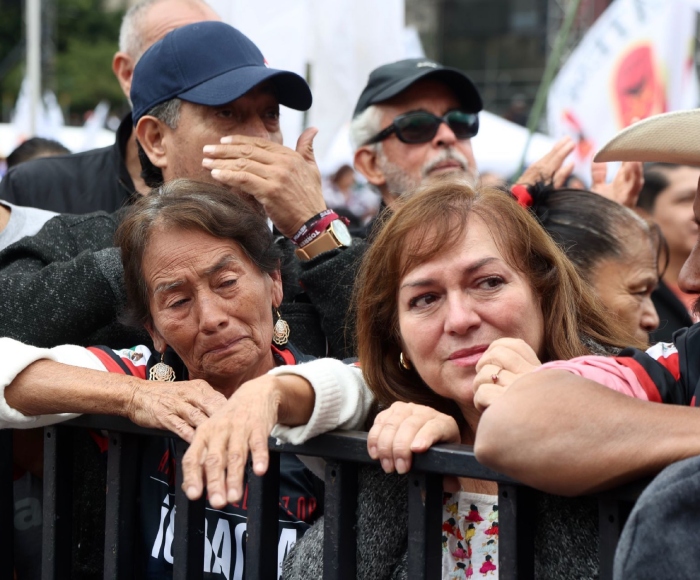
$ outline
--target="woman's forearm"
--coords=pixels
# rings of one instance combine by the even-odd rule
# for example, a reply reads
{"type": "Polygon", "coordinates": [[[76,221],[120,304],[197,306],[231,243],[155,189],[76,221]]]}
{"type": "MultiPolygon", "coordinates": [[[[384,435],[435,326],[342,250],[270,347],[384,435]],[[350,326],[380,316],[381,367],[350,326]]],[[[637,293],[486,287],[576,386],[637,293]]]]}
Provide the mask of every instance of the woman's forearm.
{"type": "MultiPolygon", "coordinates": [[[[27,428],[38,427],[66,420],[81,412],[84,405],[94,403],[89,390],[96,387],[95,380],[104,380],[104,367],[97,357],[84,348],[73,345],[63,345],[48,349],[37,348],[8,338],[0,338],[0,428],[14,427],[27,428]],[[80,375],[81,369],[73,367],[93,369],[90,375],[80,375]],[[44,415],[53,412],[63,413],[56,415],[44,415]]],[[[103,397],[112,398],[121,393],[100,393],[103,397]]]]}
{"type": "Polygon", "coordinates": [[[334,429],[362,429],[374,399],[364,381],[360,368],[346,364],[336,359],[319,359],[299,365],[278,367],[269,372],[277,376],[294,375],[304,378],[314,391],[313,412],[306,422],[294,423],[280,423],[274,429],[272,435],[284,441],[295,444],[300,444],[312,437],[334,429]]]}
{"type": "Polygon", "coordinates": [[[114,374],[60,363],[50,360],[43,359],[34,362],[17,375],[10,385],[5,388],[5,400],[9,406],[25,415],[30,416],[63,413],[93,413],[117,415],[123,415],[133,394],[133,389],[140,380],[130,376],[114,374]]]}
{"type": "Polygon", "coordinates": [[[537,488],[562,495],[577,495],[613,487],[625,482],[656,473],[671,463],[700,453],[700,409],[641,401],[615,392],[594,382],[561,370],[546,370],[522,377],[500,398],[483,413],[477,432],[475,449],[479,462],[537,488]]]}

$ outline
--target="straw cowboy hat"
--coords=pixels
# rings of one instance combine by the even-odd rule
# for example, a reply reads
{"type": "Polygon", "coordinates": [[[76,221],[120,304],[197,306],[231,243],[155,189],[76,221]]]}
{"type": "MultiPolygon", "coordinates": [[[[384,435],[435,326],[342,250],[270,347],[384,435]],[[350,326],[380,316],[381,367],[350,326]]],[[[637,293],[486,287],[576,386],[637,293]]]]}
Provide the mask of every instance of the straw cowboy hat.
{"type": "Polygon", "coordinates": [[[595,156],[594,162],[623,161],[662,162],[685,165],[700,165],[700,109],[692,109],[653,116],[627,127],[610,140],[595,156]]]}

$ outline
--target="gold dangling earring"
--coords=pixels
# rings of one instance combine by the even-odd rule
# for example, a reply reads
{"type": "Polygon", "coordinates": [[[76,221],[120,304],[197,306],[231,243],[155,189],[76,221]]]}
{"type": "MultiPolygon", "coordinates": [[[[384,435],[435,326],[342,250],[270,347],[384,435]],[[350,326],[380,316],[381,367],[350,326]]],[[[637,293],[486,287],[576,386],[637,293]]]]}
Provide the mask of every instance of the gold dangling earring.
{"type": "Polygon", "coordinates": [[[161,361],[152,367],[149,372],[149,380],[165,382],[171,382],[175,381],[176,376],[173,368],[164,362],[164,353],[161,353],[161,361]]]}
{"type": "Polygon", "coordinates": [[[399,358],[399,364],[401,368],[408,371],[408,370],[412,370],[412,366],[409,360],[405,357],[404,358],[403,352],[401,352],[399,358]]]}
{"type": "Polygon", "coordinates": [[[273,336],[272,340],[276,345],[281,346],[287,344],[290,333],[290,328],[287,322],[281,318],[281,314],[278,309],[275,309],[278,318],[275,324],[273,331],[273,336]]]}

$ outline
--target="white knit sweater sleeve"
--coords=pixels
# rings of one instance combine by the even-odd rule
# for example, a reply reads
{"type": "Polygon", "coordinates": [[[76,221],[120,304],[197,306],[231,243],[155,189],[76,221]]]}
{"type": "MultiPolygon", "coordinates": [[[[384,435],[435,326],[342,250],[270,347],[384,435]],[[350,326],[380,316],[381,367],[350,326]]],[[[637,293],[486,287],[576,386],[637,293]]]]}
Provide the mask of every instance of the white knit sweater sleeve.
{"type": "Polygon", "coordinates": [[[78,416],[78,414],[66,413],[49,415],[27,416],[9,406],[5,399],[4,392],[6,387],[10,385],[16,376],[32,363],[41,359],[47,359],[66,364],[97,370],[106,371],[98,357],[83,347],[72,345],[62,345],[49,349],[45,349],[27,345],[12,339],[4,337],[0,339],[0,428],[32,428],[41,427],[68,420],[78,416]]]}
{"type": "Polygon", "coordinates": [[[268,374],[291,374],[303,377],[311,384],[315,392],[315,403],[311,418],[306,425],[291,427],[277,424],[271,434],[283,442],[299,444],[313,437],[334,429],[362,429],[374,399],[365,382],[360,368],[347,364],[335,359],[318,359],[303,364],[275,367],[268,374]]]}

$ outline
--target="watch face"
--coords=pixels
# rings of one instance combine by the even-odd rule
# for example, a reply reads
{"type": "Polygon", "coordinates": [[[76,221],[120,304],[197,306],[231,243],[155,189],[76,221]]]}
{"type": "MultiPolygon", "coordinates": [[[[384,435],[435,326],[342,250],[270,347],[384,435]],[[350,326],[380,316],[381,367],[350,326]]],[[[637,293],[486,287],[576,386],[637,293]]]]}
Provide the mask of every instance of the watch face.
{"type": "Polygon", "coordinates": [[[352,237],[347,227],[343,221],[339,219],[337,219],[331,222],[332,233],[336,238],[339,243],[346,247],[352,246],[352,237]]]}

